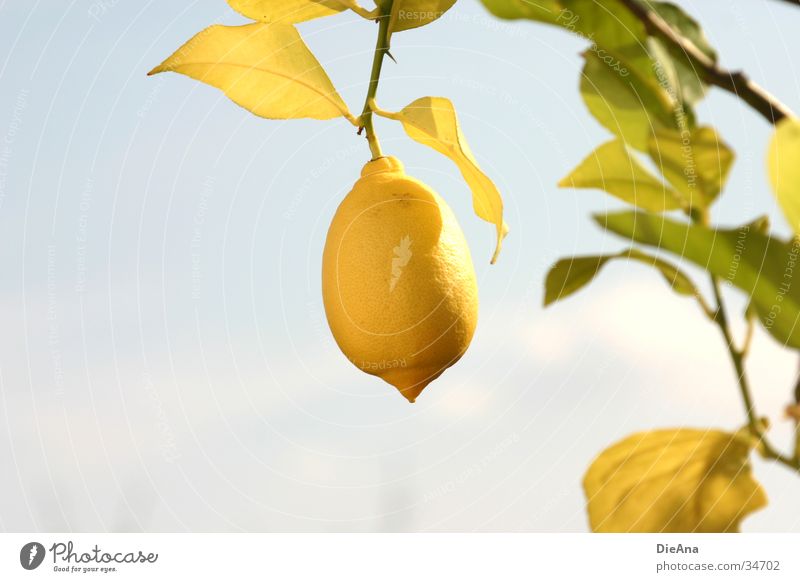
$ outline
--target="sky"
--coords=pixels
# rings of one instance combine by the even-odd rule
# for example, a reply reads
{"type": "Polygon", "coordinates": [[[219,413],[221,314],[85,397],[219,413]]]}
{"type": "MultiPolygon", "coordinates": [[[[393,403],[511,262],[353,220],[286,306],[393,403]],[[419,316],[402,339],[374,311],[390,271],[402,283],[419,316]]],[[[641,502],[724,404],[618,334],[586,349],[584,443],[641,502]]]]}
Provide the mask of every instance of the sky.
{"type": "MultiPolygon", "coordinates": [[[[745,421],[733,374],[719,332],[702,318],[694,301],[673,295],[654,272],[633,264],[609,265],[588,290],[545,310],[541,305],[547,268],[561,256],[621,250],[625,244],[596,228],[589,215],[624,207],[600,192],[561,190],[555,184],[610,135],[592,119],[576,91],[585,41],[539,23],[497,21],[475,0],[461,0],[442,19],[427,27],[395,35],[377,99],[383,109],[397,110],[422,95],[443,95],[453,100],[475,157],[501,190],[511,231],[497,265],[490,265],[494,228],[473,215],[469,191],[451,162],[411,140],[389,119],[376,122],[384,149],[444,197],[461,223],[475,263],[480,293],[480,321],[469,352],[410,405],[386,383],[358,371],[339,351],[326,325],[321,295],[321,255],[330,219],[370,154],[347,121],[265,121],[232,104],[219,91],[178,75],[145,74],[207,25],[245,23],[223,0],[197,2],[0,0],[0,442],[0,531],[587,531],[581,476],[600,450],[634,432],[659,427],[738,428],[745,421]]],[[[800,9],[768,0],[694,1],[680,3],[702,22],[725,67],[745,70],[795,110],[800,110],[798,71],[800,9]]],[[[768,213],[778,233],[789,233],[769,191],[764,160],[771,127],[733,96],[714,90],[697,110],[701,122],[714,125],[738,155],[726,191],[714,211],[715,224],[734,225],[768,213]]],[[[300,31],[353,111],[361,109],[377,30],[351,13],[302,24],[300,31]]],[[[786,445],[791,427],[780,416],[794,384],[798,360],[759,329],[748,366],[760,412],[774,418],[773,441],[786,445]]],[[[800,483],[788,471],[756,459],[755,470],[771,501],[769,507],[747,519],[744,531],[800,531],[800,483]]],[[[732,313],[741,314],[745,300],[728,290],[732,313]]]]}

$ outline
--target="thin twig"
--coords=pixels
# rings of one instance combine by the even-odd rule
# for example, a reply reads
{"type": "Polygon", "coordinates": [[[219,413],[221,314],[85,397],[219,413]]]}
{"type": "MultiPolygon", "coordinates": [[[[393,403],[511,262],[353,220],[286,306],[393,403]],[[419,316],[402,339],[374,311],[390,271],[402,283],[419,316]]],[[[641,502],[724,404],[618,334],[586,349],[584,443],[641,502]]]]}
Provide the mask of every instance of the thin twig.
{"type": "Polygon", "coordinates": [[[739,386],[743,402],[745,406],[748,423],[751,429],[756,430],[759,424],[758,418],[756,414],[753,400],[744,368],[742,353],[735,346],[728,322],[727,312],[723,300],[718,277],[711,275],[711,281],[713,292],[717,305],[716,314],[714,320],[722,333],[737,375],[737,379],[739,386]]]}
{"type": "MultiPolygon", "coordinates": [[[[775,124],[785,117],[794,117],[793,111],[740,71],[729,71],[721,68],[690,41],[675,32],[664,19],[640,0],[620,0],[624,5],[640,20],[649,34],[665,42],[670,51],[686,58],[705,81],[735,95],[747,103],[771,123],[775,124]]],[[[790,0],[794,3],[800,4],[800,0],[790,0]]]]}
{"type": "Polygon", "coordinates": [[[744,365],[745,352],[736,349],[728,321],[727,313],[721,291],[719,279],[711,274],[711,282],[717,306],[715,321],[723,336],[737,376],[737,380],[741,395],[746,411],[749,429],[759,440],[759,449],[763,457],[777,462],[800,473],[800,459],[783,455],[773,446],[767,438],[763,424],[756,412],[754,403],[744,365]]]}

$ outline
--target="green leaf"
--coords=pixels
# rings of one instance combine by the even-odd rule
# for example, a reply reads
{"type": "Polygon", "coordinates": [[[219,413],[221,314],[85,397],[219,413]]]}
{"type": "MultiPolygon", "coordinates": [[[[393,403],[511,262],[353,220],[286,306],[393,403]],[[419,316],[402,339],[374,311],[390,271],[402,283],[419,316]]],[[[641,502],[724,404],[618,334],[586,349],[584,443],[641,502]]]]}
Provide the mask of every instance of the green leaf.
{"type": "Polygon", "coordinates": [[[497,242],[491,261],[495,262],[502,246],[502,241],[509,231],[503,219],[503,200],[496,186],[478,165],[461,130],[454,106],[448,99],[441,97],[424,97],[416,100],[397,113],[385,111],[373,106],[373,111],[380,116],[400,121],[408,136],[414,140],[435,150],[452,160],[457,166],[472,192],[473,209],[480,218],[495,225],[497,234],[497,242]]]}
{"type": "Polygon", "coordinates": [[[482,0],[484,5],[496,16],[507,19],[528,19],[558,26],[607,49],[642,43],[646,37],[644,25],[618,0],[482,0]]]}
{"type": "Polygon", "coordinates": [[[557,0],[543,0],[535,2],[523,0],[481,0],[486,8],[493,14],[498,17],[506,19],[529,19],[548,23],[555,24],[558,16],[564,8],[561,1],[557,0]]]}
{"type": "Polygon", "coordinates": [[[214,25],[197,34],[160,65],[152,70],[149,75],[165,72],[177,72],[223,90],[230,99],[256,115],[272,119],[302,118],[329,119],[342,116],[354,122],[354,118],[332,84],[324,69],[305,44],[295,28],[287,24],[269,24],[260,22],[241,26],[214,25]]]}
{"type": "Polygon", "coordinates": [[[687,532],[718,533],[739,531],[741,521],[750,514],[766,506],[766,493],[753,477],[749,456],[752,446],[743,436],[715,430],[669,429],[637,433],[603,451],[589,467],[583,482],[591,528],[596,532],[680,533],[687,532]]]}
{"type": "Polygon", "coordinates": [[[768,215],[763,215],[746,224],[746,227],[751,228],[760,233],[766,235],[768,235],[770,228],[770,219],[768,215]]]}
{"type": "Polygon", "coordinates": [[[270,23],[279,23],[289,24],[302,22],[339,13],[349,7],[346,1],[328,0],[227,0],[229,5],[239,13],[253,20],[270,23]]]}
{"type": "MultiPolygon", "coordinates": [[[[647,35],[643,25],[620,0],[548,0],[533,2],[526,0],[482,0],[487,8],[498,17],[514,19],[525,18],[561,27],[586,40],[591,45],[588,51],[623,78],[633,75],[633,96],[641,95],[641,87],[646,87],[649,95],[643,95],[641,105],[658,119],[663,115],[652,99],[666,103],[672,101],[668,108],[671,116],[684,118],[687,127],[691,126],[694,117],[690,106],[704,96],[705,85],[685,58],[676,57],[668,52],[660,41],[647,35]]],[[[664,2],[656,2],[651,5],[677,34],[694,43],[713,60],[716,56],[697,23],[677,6],[664,2]]],[[[649,133],[645,131],[643,140],[626,141],[638,147],[649,133]]],[[[622,136],[600,116],[600,122],[622,136]]],[[[671,120],[666,126],[678,126],[671,120]]],[[[611,89],[608,93],[612,94],[618,89],[611,89]]]]}
{"type": "Polygon", "coordinates": [[[391,19],[389,29],[390,34],[424,26],[438,19],[455,4],[456,0],[394,0],[392,7],[391,19]]]}
{"type": "MultiPolygon", "coordinates": [[[[585,52],[586,61],[580,83],[580,92],[587,107],[594,117],[611,132],[623,139],[626,144],[642,151],[647,151],[649,137],[656,129],[665,128],[679,129],[679,118],[674,117],[675,111],[686,111],[678,108],[675,98],[660,84],[652,67],[643,68],[639,65],[620,69],[618,62],[612,59],[603,60],[595,52],[585,52]]],[[[627,56],[632,56],[637,49],[632,49],[627,56]]],[[[689,126],[694,121],[685,117],[689,126]]],[[[623,62],[631,61],[627,57],[623,62]]]]}
{"type": "Polygon", "coordinates": [[[781,121],[777,126],[770,143],[768,155],[768,171],[770,182],[785,216],[795,234],[800,234],[800,119],[787,118],[781,121]]]}
{"type": "Polygon", "coordinates": [[[643,25],[625,6],[620,0],[562,0],[563,10],[558,13],[555,23],[569,31],[608,51],[614,51],[621,48],[640,45],[647,36],[643,25]]]}
{"type": "MultiPolygon", "coordinates": [[[[712,61],[716,63],[717,57],[716,52],[711,46],[699,23],[686,13],[677,5],[667,2],[651,2],[650,5],[673,30],[686,41],[690,42],[712,61]]],[[[700,77],[698,72],[688,60],[680,55],[669,54],[660,60],[663,66],[672,69],[674,86],[678,88],[683,101],[690,104],[694,104],[703,98],[706,92],[707,86],[700,77]]],[[[660,40],[650,39],[658,45],[666,52],[660,40]]]]}
{"type": "Polygon", "coordinates": [[[648,149],[651,158],[656,166],[676,190],[687,208],[707,208],[712,204],[724,186],[734,159],[734,154],[711,127],[700,127],[693,130],[680,131],[662,128],[656,130],[649,140],[648,149]]]}
{"type": "Polygon", "coordinates": [[[594,217],[598,224],[630,241],[666,250],[686,259],[744,292],[750,300],[766,330],[784,345],[800,349],[800,285],[793,281],[798,268],[799,243],[782,241],[764,234],[756,223],[729,230],[717,230],[698,225],[674,221],[659,215],[640,212],[623,212],[594,217]]]}
{"type": "Polygon", "coordinates": [[[559,187],[586,188],[594,188],[603,190],[628,203],[653,212],[659,212],[681,208],[683,202],[676,192],[648,172],[630,152],[621,140],[617,139],[601,145],[567,176],[558,183],[559,187]]]}
{"type": "Polygon", "coordinates": [[[605,265],[610,261],[616,259],[622,259],[633,260],[656,268],[675,292],[682,295],[699,297],[699,292],[688,276],[675,266],[666,261],[635,249],[630,249],[615,254],[592,256],[583,256],[560,259],[548,272],[545,282],[545,290],[544,305],[547,306],[573,294],[591,282],[605,265]]]}
{"type": "Polygon", "coordinates": [[[655,1],[649,3],[650,5],[667,24],[685,40],[690,42],[706,56],[713,61],[717,61],[717,55],[715,50],[710,44],[700,24],[693,18],[683,11],[682,7],[670,2],[661,2],[655,1]]]}

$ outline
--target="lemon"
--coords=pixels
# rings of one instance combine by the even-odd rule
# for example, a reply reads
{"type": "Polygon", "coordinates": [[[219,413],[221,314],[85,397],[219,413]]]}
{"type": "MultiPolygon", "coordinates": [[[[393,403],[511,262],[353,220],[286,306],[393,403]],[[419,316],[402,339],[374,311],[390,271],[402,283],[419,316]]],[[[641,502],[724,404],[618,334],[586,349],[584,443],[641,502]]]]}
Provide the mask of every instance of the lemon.
{"type": "Polygon", "coordinates": [[[420,181],[405,174],[403,164],[394,157],[382,157],[367,163],[353,188],[338,207],[327,234],[322,267],[323,298],[328,322],[338,346],[354,365],[396,387],[407,400],[413,402],[426,386],[460,358],[469,346],[477,324],[478,300],[476,279],[469,250],[462,232],[451,210],[439,195],[420,181]]]}

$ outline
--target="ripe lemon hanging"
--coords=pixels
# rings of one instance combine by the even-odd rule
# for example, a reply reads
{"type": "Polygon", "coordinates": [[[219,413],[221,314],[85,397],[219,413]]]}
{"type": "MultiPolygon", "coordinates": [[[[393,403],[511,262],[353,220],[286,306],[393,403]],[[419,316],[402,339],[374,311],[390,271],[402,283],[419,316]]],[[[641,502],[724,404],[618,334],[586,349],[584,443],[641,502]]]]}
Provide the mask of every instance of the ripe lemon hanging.
{"type": "Polygon", "coordinates": [[[398,389],[412,403],[426,386],[460,358],[469,346],[477,323],[478,300],[476,279],[469,250],[462,232],[451,210],[439,195],[423,183],[405,174],[403,164],[394,157],[382,157],[365,164],[359,179],[340,205],[329,228],[323,256],[322,276],[325,311],[333,335],[342,352],[360,369],[381,378],[398,389]]]}

